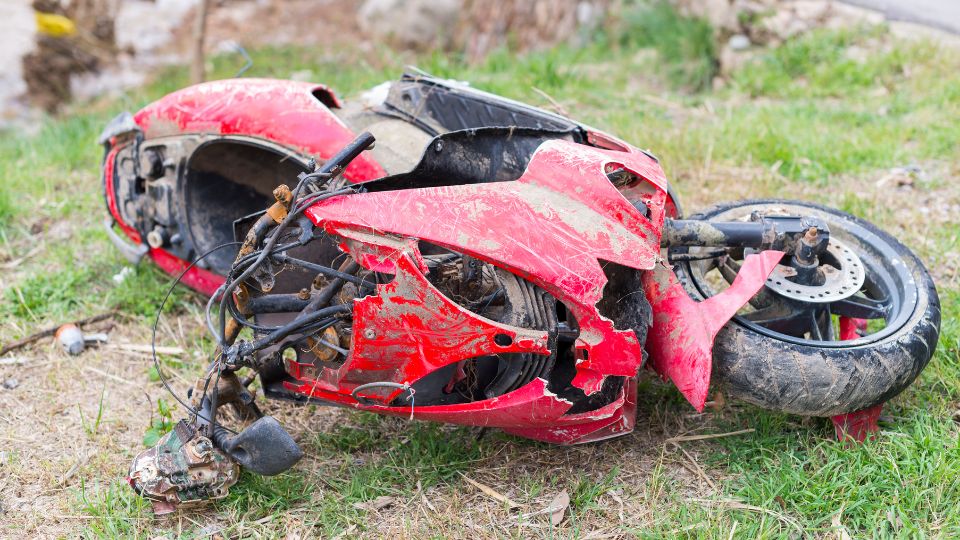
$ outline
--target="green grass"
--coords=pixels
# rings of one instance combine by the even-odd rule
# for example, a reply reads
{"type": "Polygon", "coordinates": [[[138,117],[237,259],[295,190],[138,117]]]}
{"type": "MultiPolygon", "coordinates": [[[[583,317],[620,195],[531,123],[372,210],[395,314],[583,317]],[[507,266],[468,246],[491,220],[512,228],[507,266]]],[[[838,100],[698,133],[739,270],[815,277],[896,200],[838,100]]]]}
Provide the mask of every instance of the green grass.
{"type": "Polygon", "coordinates": [[[333,465],[330,469],[321,471],[324,486],[330,491],[321,498],[318,525],[324,535],[333,535],[351,524],[363,526],[365,512],[361,505],[381,497],[392,497],[399,503],[412,498],[419,489],[427,489],[439,483],[458,482],[458,474],[485,454],[484,446],[475,441],[467,429],[415,422],[399,436],[381,428],[388,420],[365,413],[353,415],[358,425],[339,426],[311,441],[311,448],[320,458],[333,465]]]}
{"type": "Polygon", "coordinates": [[[710,87],[719,67],[713,29],[706,20],[680,16],[666,0],[658,0],[651,3],[639,2],[639,7],[626,12],[618,33],[618,44],[626,49],[651,48],[656,50],[665,73],[674,84],[694,90],[706,90],[710,87]]]}
{"type": "MultiPolygon", "coordinates": [[[[895,212],[845,188],[844,178],[881,175],[889,167],[910,164],[950,163],[905,197],[922,196],[925,189],[952,184],[960,152],[960,55],[925,43],[892,43],[883,28],[812,32],[761,54],[735,73],[723,90],[709,90],[716,68],[710,28],[701,21],[685,19],[656,2],[627,14],[613,29],[581,48],[563,46],[519,56],[503,48],[474,65],[455,54],[364,53],[280,47],[251,50],[255,63],[248,76],[286,77],[302,69],[347,97],[398,73],[404,64],[414,64],[436,75],[470,81],[476,87],[548,107],[535,88],[550,95],[574,116],[655,152],[682,193],[697,199],[717,181],[756,182],[749,193],[762,196],[816,185],[819,200],[885,223],[895,212]],[[712,166],[754,173],[750,178],[702,176],[712,166]]],[[[831,427],[824,421],[801,422],[796,418],[739,406],[723,412],[721,429],[756,428],[754,434],[697,446],[705,468],[719,483],[723,497],[769,511],[717,507],[690,501],[659,464],[648,478],[621,482],[616,464],[596,475],[572,467],[557,475],[531,467],[508,482],[530,498],[568,489],[575,527],[598,513],[610,489],[636,493],[638,481],[662,510],[649,527],[623,523],[623,530],[642,536],[726,537],[736,521],[738,537],[792,537],[792,519],[813,536],[830,536],[834,516],[856,536],[957,536],[960,532],[960,457],[957,427],[950,417],[960,401],[960,293],[954,281],[940,284],[945,317],[938,352],[920,380],[885,410],[893,419],[879,440],[851,449],[830,440],[831,427]]],[[[186,83],[185,70],[173,68],[147,87],[119,99],[78,105],[61,118],[45,120],[34,136],[5,135],[0,141],[0,251],[9,260],[63,221],[69,222],[67,243],[49,239],[42,253],[24,262],[21,275],[5,281],[0,303],[0,336],[10,340],[33,327],[114,308],[147,325],[170,279],[146,265],[118,285],[108,278],[126,266],[99,229],[103,208],[97,171],[101,152],[93,143],[102,125],[119,110],[134,109],[186,83]]],[[[355,506],[385,496],[408,499],[421,487],[449,492],[469,489],[458,473],[476,475],[506,442],[516,453],[530,450],[526,443],[503,437],[475,442],[470,431],[417,423],[404,428],[370,415],[350,415],[348,422],[303,443],[319,466],[269,479],[246,474],[227,499],[207,509],[236,526],[294,513],[317,532],[330,537],[353,526],[365,531],[368,513],[355,506]]],[[[145,505],[121,482],[91,480],[78,495],[77,510],[88,517],[86,535],[111,538],[142,534],[157,527],[145,505]]],[[[930,259],[958,249],[957,218],[917,248],[930,259]]],[[[641,393],[664,393],[655,413],[679,423],[690,411],[675,392],[644,386],[641,393]]],[[[213,76],[228,77],[243,63],[235,54],[213,58],[213,76]]],[[[179,290],[170,306],[173,313],[194,309],[198,297],[179,290]]]]}

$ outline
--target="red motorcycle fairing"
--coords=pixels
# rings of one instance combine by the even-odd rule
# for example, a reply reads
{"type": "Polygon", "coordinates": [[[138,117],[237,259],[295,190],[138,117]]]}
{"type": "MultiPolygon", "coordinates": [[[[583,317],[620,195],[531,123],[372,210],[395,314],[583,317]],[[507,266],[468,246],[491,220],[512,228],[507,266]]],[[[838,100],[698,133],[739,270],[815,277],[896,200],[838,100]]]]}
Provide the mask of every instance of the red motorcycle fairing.
{"type": "Polygon", "coordinates": [[[722,293],[698,303],[691,299],[672,270],[662,265],[642,275],[642,282],[654,314],[654,319],[646,344],[651,360],[651,367],[665,379],[669,378],[697,411],[702,411],[707,397],[712,369],[712,346],[717,333],[762,287],[784,253],[780,251],[770,250],[747,256],[733,283],[722,293]]]}
{"type": "Polygon", "coordinates": [[[688,297],[670,270],[655,271],[666,204],[666,181],[656,161],[642,153],[595,149],[565,141],[548,141],[536,151],[523,175],[516,181],[357,194],[323,201],[305,211],[308,217],[327,232],[344,239],[340,247],[368,269],[395,275],[394,282],[379,287],[378,294],[355,301],[353,347],[345,363],[337,370],[323,369],[311,379],[296,371],[297,383],[287,383],[287,389],[316,398],[384,413],[462,424],[498,427],[517,435],[558,444],[590,442],[631,432],[635,421],[637,370],[642,366],[642,345],[631,330],[617,329],[597,308],[606,281],[601,265],[604,260],[643,271],[643,289],[653,308],[654,319],[647,343],[655,370],[672,380],[698,410],[702,410],[709,384],[712,344],[717,331],[760,289],[782,253],[773,251],[749,257],[735,283],[727,291],[700,304],[688,297]],[[612,402],[592,411],[566,415],[572,403],[550,392],[542,378],[503,396],[465,404],[412,408],[387,406],[402,390],[384,396],[368,395],[362,397],[382,400],[383,406],[356,401],[350,394],[360,385],[378,381],[409,385],[445,365],[496,352],[545,353],[546,334],[494,323],[461,308],[438,292],[423,275],[426,268],[415,245],[419,239],[493,263],[528,279],[553,295],[573,313],[581,329],[575,352],[577,372],[572,384],[589,395],[599,390],[605,377],[624,376],[627,382],[612,402]],[[650,211],[645,217],[608,180],[603,171],[625,167],[650,188],[640,199],[650,211]],[[497,342],[496,335],[507,335],[506,346],[497,342]]]}
{"type": "MultiPolygon", "coordinates": [[[[495,323],[467,311],[446,298],[427,281],[415,242],[422,240],[493,263],[526,278],[558,298],[576,318],[581,331],[576,343],[576,375],[571,383],[588,395],[600,390],[603,380],[608,376],[635,377],[643,359],[642,347],[632,329],[618,330],[597,308],[606,280],[600,261],[607,261],[643,271],[651,269],[659,256],[659,243],[666,199],[666,180],[655,161],[643,153],[602,150],[564,141],[547,141],[536,151],[523,175],[517,181],[363,193],[325,200],[304,212],[318,226],[344,240],[340,247],[368,269],[395,275],[393,282],[380,286],[376,295],[356,301],[352,351],[340,369],[322,368],[315,379],[301,378],[287,388],[320,399],[396,414],[411,414],[410,408],[368,405],[349,397],[357,386],[376,381],[409,385],[438,368],[470,358],[501,352],[546,353],[546,334],[495,323]],[[604,172],[613,166],[631,171],[647,186],[640,198],[649,211],[645,216],[609,182],[604,172]],[[496,335],[507,335],[507,345],[497,344],[496,335]]],[[[512,432],[552,442],[581,442],[609,435],[598,431],[614,425],[616,432],[629,431],[633,420],[623,412],[635,397],[627,395],[634,386],[628,383],[613,403],[594,411],[564,416],[572,403],[553,394],[539,378],[539,390],[534,383],[505,395],[467,404],[413,408],[412,416],[463,424],[510,428],[512,432]],[[588,434],[562,426],[590,423],[588,434]]],[[[390,403],[396,393],[386,396],[362,396],[390,403]]]]}
{"type": "MultiPolygon", "coordinates": [[[[230,79],[200,84],[176,91],[146,106],[133,116],[145,140],[192,134],[210,134],[258,138],[289,148],[292,152],[322,160],[330,157],[356,136],[328,107],[341,107],[338,99],[326,86],[302,82],[266,79],[230,79]]],[[[114,182],[117,153],[129,142],[119,143],[115,136],[109,142],[110,147],[103,163],[103,177],[108,210],[124,234],[137,245],[144,243],[141,233],[123,219],[118,207],[114,182]]],[[[223,276],[194,266],[183,275],[182,283],[210,297],[223,282],[223,276]]],[[[385,175],[383,168],[369,156],[361,155],[347,167],[343,176],[352,182],[372,181],[385,175]]],[[[175,276],[188,267],[188,262],[161,248],[150,248],[148,255],[165,272],[175,276]]]]}
{"type": "MultiPolygon", "coordinates": [[[[265,79],[235,79],[216,81],[192,86],[172,93],[144,108],[135,115],[134,119],[149,139],[185,133],[211,133],[223,135],[245,135],[259,137],[290,148],[322,160],[332,156],[356,136],[327,107],[340,108],[340,102],[326,86],[311,83],[265,79]]],[[[343,176],[354,183],[384,176],[385,172],[381,166],[369,157],[361,155],[348,166],[343,176]]]]}

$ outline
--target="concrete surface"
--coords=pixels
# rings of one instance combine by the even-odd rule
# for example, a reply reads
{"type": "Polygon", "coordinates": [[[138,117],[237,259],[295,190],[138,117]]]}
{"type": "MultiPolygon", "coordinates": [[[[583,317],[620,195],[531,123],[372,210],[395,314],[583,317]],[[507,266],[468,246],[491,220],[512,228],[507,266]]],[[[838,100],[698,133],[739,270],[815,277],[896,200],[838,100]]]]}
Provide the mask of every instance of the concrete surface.
{"type": "Polygon", "coordinates": [[[22,77],[22,57],[31,51],[35,45],[35,29],[36,25],[32,8],[29,0],[0,0],[0,125],[2,125],[11,103],[27,89],[22,77]]]}
{"type": "Polygon", "coordinates": [[[888,20],[908,22],[928,26],[960,35],[960,0],[841,0],[845,3],[882,12],[888,20]]]}

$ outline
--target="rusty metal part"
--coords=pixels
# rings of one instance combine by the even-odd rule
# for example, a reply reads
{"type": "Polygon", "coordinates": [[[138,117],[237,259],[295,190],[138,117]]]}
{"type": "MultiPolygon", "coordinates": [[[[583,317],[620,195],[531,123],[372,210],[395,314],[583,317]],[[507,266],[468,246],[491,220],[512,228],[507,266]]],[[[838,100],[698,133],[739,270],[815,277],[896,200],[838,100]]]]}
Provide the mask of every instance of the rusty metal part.
{"type": "Polygon", "coordinates": [[[324,330],[318,339],[309,338],[307,342],[310,350],[320,362],[326,363],[335,359],[340,352],[326,344],[340,344],[340,337],[335,327],[331,326],[324,330]]]}
{"type": "Polygon", "coordinates": [[[292,201],[292,193],[288,186],[284,184],[277,187],[273,192],[276,202],[267,209],[266,213],[273,219],[275,223],[280,223],[286,218],[292,201]]]}
{"type": "Polygon", "coordinates": [[[171,431],[162,437],[157,445],[139,454],[135,459],[129,472],[128,481],[137,493],[151,500],[156,515],[172,513],[179,505],[226,497],[229,489],[239,478],[239,467],[222,452],[216,448],[210,439],[202,435],[197,428],[181,420],[171,431]]]}
{"type": "Polygon", "coordinates": [[[276,202],[267,209],[266,213],[259,218],[249,230],[239,251],[235,262],[252,253],[256,247],[262,240],[268,229],[274,225],[281,222],[287,216],[292,200],[293,195],[288,186],[284,184],[277,187],[273,192],[276,202]]]}

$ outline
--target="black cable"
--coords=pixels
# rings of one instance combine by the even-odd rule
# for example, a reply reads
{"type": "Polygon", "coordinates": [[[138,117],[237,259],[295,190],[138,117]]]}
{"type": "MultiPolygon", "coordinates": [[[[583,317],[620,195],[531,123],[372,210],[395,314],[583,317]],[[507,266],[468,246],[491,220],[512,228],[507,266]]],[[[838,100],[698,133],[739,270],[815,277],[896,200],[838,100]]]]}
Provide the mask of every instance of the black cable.
{"type": "MultiPolygon", "coordinates": [[[[303,205],[290,212],[276,227],[270,234],[267,244],[260,250],[257,259],[243,272],[229,283],[224,289],[220,307],[219,320],[220,333],[216,335],[218,343],[223,349],[227,347],[224,336],[226,323],[226,295],[230,295],[237,286],[248,278],[263,262],[273,249],[278,241],[281,234],[286,228],[307,206],[303,205]]],[[[326,192],[316,197],[316,201],[355,192],[351,187],[331,192],[326,192]]],[[[234,273],[231,269],[230,276],[234,273]]]]}
{"type": "MultiPolygon", "coordinates": [[[[182,399],[173,391],[164,375],[163,375],[156,351],[156,338],[160,319],[165,305],[173,291],[188,271],[195,267],[199,262],[211,254],[225,247],[238,245],[242,242],[228,242],[215,247],[211,249],[199,256],[184,269],[174,280],[164,296],[158,309],[152,331],[151,348],[153,363],[159,378],[167,392],[182,406],[186,408],[190,413],[196,416],[201,417],[198,411],[182,399]]],[[[207,417],[203,420],[211,421],[207,417]]]]}
{"type": "Polygon", "coordinates": [[[251,344],[252,349],[243,351],[246,355],[268,346],[272,342],[278,341],[291,334],[307,326],[325,319],[330,318],[334,315],[344,313],[351,313],[353,308],[348,305],[336,305],[320,309],[304,317],[296,319],[286,324],[275,330],[268,335],[251,344]]]}
{"type": "Polygon", "coordinates": [[[278,327],[271,327],[259,325],[248,321],[244,315],[240,313],[238,308],[231,295],[227,302],[227,306],[235,320],[240,324],[253,330],[263,332],[268,332],[276,329],[278,327]]]}
{"type": "Polygon", "coordinates": [[[330,277],[339,278],[355,284],[369,286],[362,279],[350,274],[345,273],[331,268],[281,254],[273,257],[276,260],[281,263],[295,265],[324,275],[330,277]]]}

